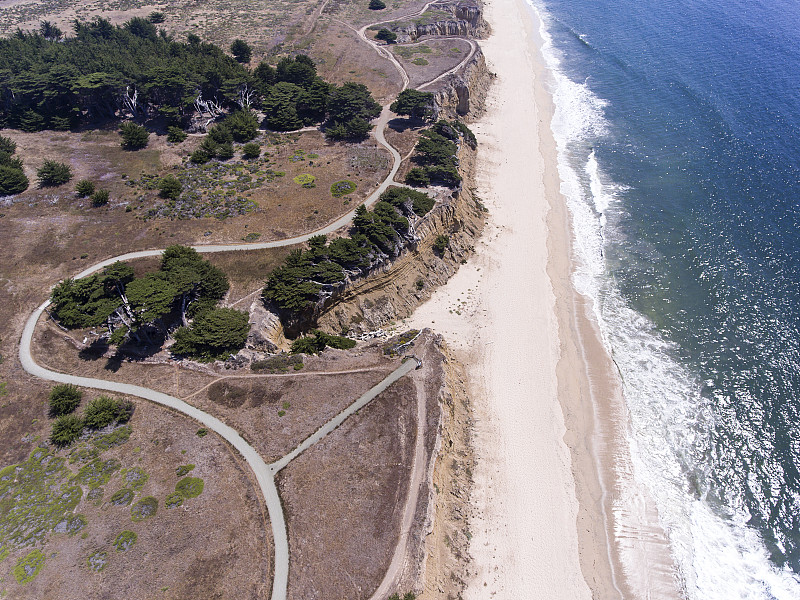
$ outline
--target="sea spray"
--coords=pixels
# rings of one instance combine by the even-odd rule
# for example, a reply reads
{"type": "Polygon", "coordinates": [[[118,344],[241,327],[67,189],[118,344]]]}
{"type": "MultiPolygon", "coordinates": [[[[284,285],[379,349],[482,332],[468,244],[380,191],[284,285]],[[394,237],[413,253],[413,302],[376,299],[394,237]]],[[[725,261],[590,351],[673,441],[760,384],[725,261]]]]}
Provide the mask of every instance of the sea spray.
{"type": "MultiPolygon", "coordinates": [[[[623,239],[629,234],[619,224],[627,218],[623,201],[627,182],[615,183],[603,171],[603,158],[596,150],[615,130],[604,114],[609,104],[591,91],[591,81],[574,82],[562,70],[562,59],[548,31],[553,19],[541,5],[533,6],[542,23],[543,54],[549,71],[549,84],[555,106],[552,128],[557,145],[561,190],[570,211],[576,269],[572,278],[577,291],[590,301],[604,341],[620,372],[629,422],[629,455],[618,457],[617,474],[622,477],[615,513],[621,556],[633,556],[622,540],[626,518],[641,519],[626,502],[635,504],[637,484],[643,485],[656,504],[661,524],[666,531],[683,593],[695,600],[800,598],[800,582],[791,570],[774,566],[760,534],[749,526],[751,516],[742,502],[736,500],[742,491],[730,490],[730,502],[721,502],[709,481],[717,450],[712,439],[715,415],[711,403],[716,399],[694,369],[681,358],[681,349],[666,338],[650,318],[634,310],[621,292],[608,267],[608,248],[614,248],[613,260],[626,260],[621,241],[633,246],[639,241],[623,239]],[[623,478],[629,472],[634,480],[623,478]]],[[[588,45],[590,36],[573,32],[583,45],[588,45]]],[[[641,254],[654,251],[646,247],[641,254]]]]}

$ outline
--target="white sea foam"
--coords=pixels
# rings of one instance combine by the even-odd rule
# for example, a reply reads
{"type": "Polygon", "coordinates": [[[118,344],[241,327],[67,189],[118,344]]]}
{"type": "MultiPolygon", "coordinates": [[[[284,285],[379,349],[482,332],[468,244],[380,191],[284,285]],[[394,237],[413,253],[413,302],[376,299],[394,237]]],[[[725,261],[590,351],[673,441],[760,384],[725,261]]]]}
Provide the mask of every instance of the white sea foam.
{"type": "Polygon", "coordinates": [[[800,581],[792,571],[778,569],[772,564],[759,534],[747,525],[748,515],[742,505],[715,510],[705,496],[705,475],[710,467],[712,414],[708,399],[700,395],[701,384],[693,373],[676,358],[676,348],[661,336],[651,321],[630,308],[607,273],[603,250],[615,211],[619,214],[618,196],[624,189],[605,178],[592,146],[610,131],[603,115],[605,102],[592,93],[587,83],[575,83],[561,71],[561,58],[548,32],[548,14],[540,6],[532,5],[542,23],[543,54],[551,76],[550,87],[555,106],[552,128],[557,145],[561,189],[571,214],[576,268],[573,279],[576,290],[590,300],[607,347],[620,371],[629,419],[630,456],[619,457],[618,472],[622,478],[629,470],[634,479],[623,481],[615,511],[617,539],[623,560],[631,554],[619,537],[636,508],[620,504],[636,498],[635,485],[643,485],[656,503],[662,528],[666,531],[683,592],[692,600],[771,599],[800,599],[800,581]]]}

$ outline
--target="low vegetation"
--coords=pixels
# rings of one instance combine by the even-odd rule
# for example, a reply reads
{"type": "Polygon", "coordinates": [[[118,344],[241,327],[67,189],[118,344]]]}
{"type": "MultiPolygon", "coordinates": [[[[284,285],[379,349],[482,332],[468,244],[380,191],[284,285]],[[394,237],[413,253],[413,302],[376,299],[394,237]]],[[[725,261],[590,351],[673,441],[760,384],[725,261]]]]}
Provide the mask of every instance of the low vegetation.
{"type": "Polygon", "coordinates": [[[118,535],[113,544],[117,552],[125,552],[134,546],[137,540],[137,535],[134,531],[124,530],[118,535]]]}
{"type": "Polygon", "coordinates": [[[131,518],[134,522],[142,521],[152,517],[157,513],[158,503],[157,499],[151,496],[140,499],[130,508],[131,518]]]}
{"type": "Polygon", "coordinates": [[[77,408],[81,401],[82,393],[78,387],[71,384],[58,384],[51,389],[48,400],[49,402],[49,412],[51,417],[57,417],[71,413],[77,408]]]}
{"type": "Polygon", "coordinates": [[[326,347],[330,347],[338,349],[349,349],[355,347],[356,341],[345,337],[328,334],[319,330],[313,330],[310,336],[301,337],[293,341],[290,351],[294,354],[304,353],[305,354],[316,354],[323,351],[326,347]]]}
{"type": "Polygon", "coordinates": [[[35,549],[18,561],[14,569],[14,576],[18,584],[26,584],[33,580],[38,574],[44,565],[45,561],[45,555],[39,549],[35,549]]]}
{"type": "Polygon", "coordinates": [[[352,193],[356,190],[357,186],[355,183],[349,180],[342,180],[338,181],[331,185],[330,191],[332,196],[338,198],[348,195],[352,193]]]}
{"type": "Polygon", "coordinates": [[[40,187],[55,187],[67,183],[72,177],[72,171],[70,166],[66,164],[51,160],[45,160],[41,167],[37,171],[37,177],[40,187]]]}

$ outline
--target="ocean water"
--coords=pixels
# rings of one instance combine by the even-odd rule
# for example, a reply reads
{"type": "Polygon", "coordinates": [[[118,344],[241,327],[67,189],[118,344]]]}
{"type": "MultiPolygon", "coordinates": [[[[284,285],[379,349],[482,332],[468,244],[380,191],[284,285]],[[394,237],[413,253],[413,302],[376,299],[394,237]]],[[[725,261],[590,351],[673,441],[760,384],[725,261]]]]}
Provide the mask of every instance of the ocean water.
{"type": "Polygon", "coordinates": [[[543,22],[544,53],[556,108],[553,129],[558,147],[562,188],[573,218],[578,266],[574,281],[580,291],[592,298],[605,340],[620,371],[630,418],[631,458],[636,477],[652,494],[668,537],[684,595],[692,599],[800,599],[800,2],[785,0],[529,0],[543,22]]]}

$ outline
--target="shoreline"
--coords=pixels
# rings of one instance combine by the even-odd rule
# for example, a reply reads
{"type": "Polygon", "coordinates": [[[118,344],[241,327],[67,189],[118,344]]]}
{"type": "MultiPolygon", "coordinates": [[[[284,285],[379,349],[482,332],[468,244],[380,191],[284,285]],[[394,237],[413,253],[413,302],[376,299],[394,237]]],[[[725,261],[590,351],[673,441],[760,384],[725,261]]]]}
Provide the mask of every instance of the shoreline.
{"type": "Polygon", "coordinates": [[[524,0],[491,0],[484,6],[493,35],[481,45],[490,68],[498,74],[487,99],[487,113],[472,126],[479,140],[477,187],[491,214],[475,256],[406,321],[416,327],[429,326],[443,335],[466,372],[475,428],[472,438],[476,464],[469,522],[471,560],[465,598],[509,597],[588,598],[680,598],[668,544],[651,500],[633,480],[626,435],[628,420],[617,369],[605,347],[590,305],[572,286],[573,259],[570,215],[560,191],[557,148],[550,126],[555,107],[545,84],[548,73],[541,51],[538,15],[524,0]]]}

